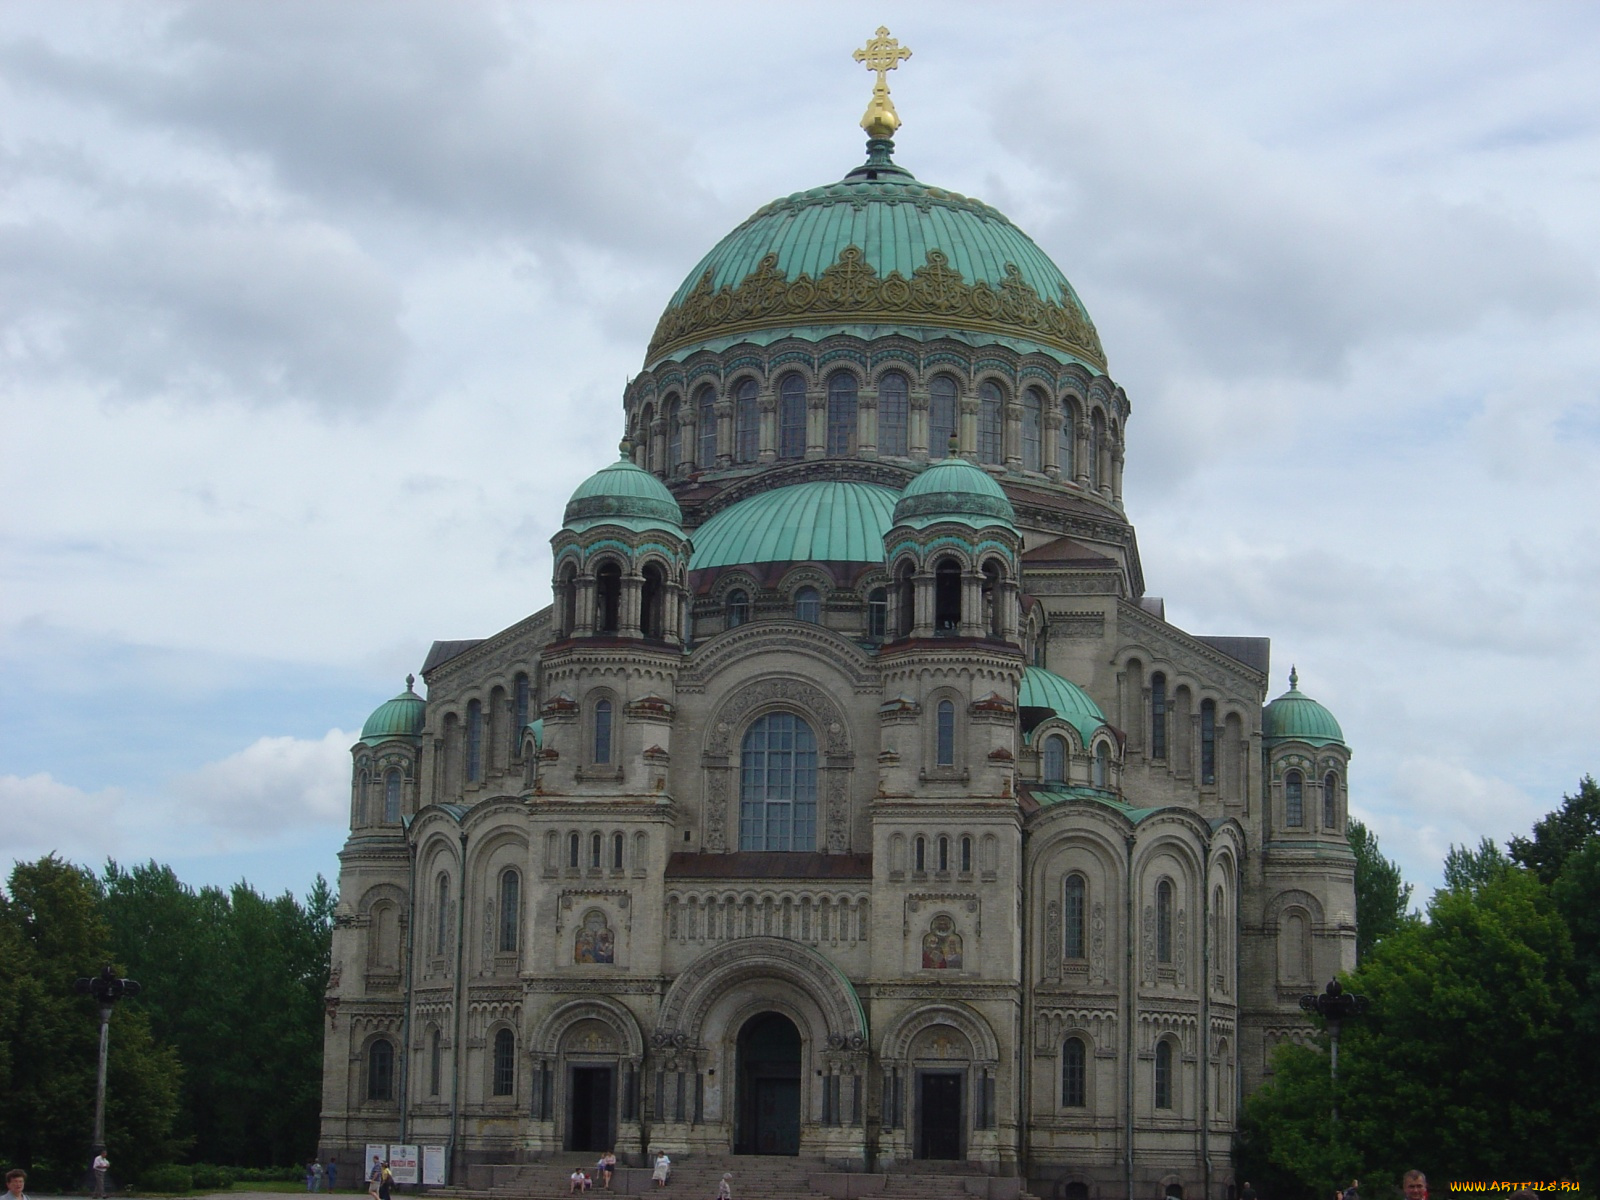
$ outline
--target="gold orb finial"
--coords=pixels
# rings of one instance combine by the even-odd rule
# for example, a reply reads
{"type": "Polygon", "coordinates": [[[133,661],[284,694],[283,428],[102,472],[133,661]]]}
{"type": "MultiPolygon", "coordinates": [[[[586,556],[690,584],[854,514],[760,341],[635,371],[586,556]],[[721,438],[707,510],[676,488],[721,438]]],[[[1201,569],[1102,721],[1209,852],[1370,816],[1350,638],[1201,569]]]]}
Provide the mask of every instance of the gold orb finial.
{"type": "Polygon", "coordinates": [[[891,37],[887,27],[880,26],[865,46],[854,51],[853,58],[877,74],[873,94],[860,124],[870,138],[891,138],[902,123],[891,100],[886,76],[889,70],[897,69],[899,62],[912,56],[912,51],[891,37]]]}

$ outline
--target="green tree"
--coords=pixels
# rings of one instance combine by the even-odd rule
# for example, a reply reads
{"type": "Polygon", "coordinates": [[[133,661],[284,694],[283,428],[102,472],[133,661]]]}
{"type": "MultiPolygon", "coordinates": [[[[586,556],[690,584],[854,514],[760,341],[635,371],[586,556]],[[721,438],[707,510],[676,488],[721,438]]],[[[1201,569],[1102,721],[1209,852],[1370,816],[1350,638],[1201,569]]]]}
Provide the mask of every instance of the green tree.
{"type": "Polygon", "coordinates": [[[1399,865],[1384,857],[1375,834],[1360,821],[1353,818],[1347,822],[1347,837],[1356,859],[1355,886],[1357,933],[1357,962],[1363,962],[1374,946],[1411,922],[1409,908],[1413,885],[1404,882],[1399,865]]]}
{"type": "Polygon", "coordinates": [[[1545,884],[1552,884],[1558,878],[1568,858],[1600,835],[1600,786],[1591,774],[1581,779],[1577,795],[1564,796],[1562,806],[1535,823],[1531,838],[1513,837],[1509,844],[1511,859],[1534,871],[1545,884]]]}
{"type": "Polygon", "coordinates": [[[1451,844],[1443,865],[1443,877],[1446,889],[1457,891],[1476,892],[1514,866],[1493,840],[1485,835],[1476,849],[1451,844]]]}
{"type": "MultiPolygon", "coordinates": [[[[73,979],[94,974],[109,962],[115,968],[99,885],[93,874],[52,856],[30,864],[16,864],[0,904],[0,922],[8,927],[7,989],[13,1002],[1,1032],[9,1061],[9,1085],[0,1091],[0,1154],[37,1174],[40,1188],[77,1182],[87,1168],[94,1114],[98,1051],[98,1009],[93,999],[73,992],[73,979]]],[[[176,1056],[153,1040],[146,1015],[123,1004],[113,1017],[108,1068],[107,1149],[122,1179],[134,1179],[144,1167],[170,1158],[179,1148],[172,1134],[181,1071],[176,1056]]]]}

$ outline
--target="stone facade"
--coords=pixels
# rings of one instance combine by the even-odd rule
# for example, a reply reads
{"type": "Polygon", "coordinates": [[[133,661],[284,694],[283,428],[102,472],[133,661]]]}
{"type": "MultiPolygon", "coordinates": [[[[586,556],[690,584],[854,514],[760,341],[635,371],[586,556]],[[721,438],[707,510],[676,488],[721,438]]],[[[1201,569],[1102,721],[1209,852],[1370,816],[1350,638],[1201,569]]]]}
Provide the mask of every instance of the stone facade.
{"type": "Polygon", "coordinates": [[[1266,639],[1197,637],[1168,623],[1145,583],[1120,491],[1128,399],[1097,365],[1022,340],[873,325],[701,342],[647,365],[624,395],[632,461],[581,490],[555,538],[555,604],[480,642],[436,643],[423,670],[428,697],[400,696],[402,718],[372,724],[354,749],[351,835],[343,851],[326,1044],[322,1146],[353,1168],[369,1141],[448,1144],[455,1170],[579,1149],[802,1153],[852,1170],[955,1157],[1061,1196],[1227,1194],[1238,1109],[1278,1041],[1307,1036],[1296,998],[1354,962],[1353,860],[1344,837],[1348,751],[1340,738],[1278,736],[1269,726],[1266,639]],[[943,493],[911,494],[944,458],[950,433],[965,470],[1001,486],[943,493]],[[709,567],[697,536],[734,510],[751,535],[709,567]],[[784,558],[761,546],[762,520],[816,553],[784,558]],[[863,495],[895,506],[892,520],[847,515],[863,495]],[[647,473],[678,516],[635,501],[647,473]]]}

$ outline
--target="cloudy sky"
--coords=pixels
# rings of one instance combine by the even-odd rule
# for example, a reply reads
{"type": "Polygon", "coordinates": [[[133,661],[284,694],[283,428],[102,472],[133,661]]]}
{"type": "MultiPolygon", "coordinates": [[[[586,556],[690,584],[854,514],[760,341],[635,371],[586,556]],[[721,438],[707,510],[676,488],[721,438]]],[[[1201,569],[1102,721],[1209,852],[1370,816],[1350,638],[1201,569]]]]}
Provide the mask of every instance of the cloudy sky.
{"type": "Polygon", "coordinates": [[[1186,629],[1273,638],[1275,694],[1296,662],[1304,689],[1336,712],[1355,751],[1351,801],[1425,893],[1449,844],[1520,833],[1600,763],[1593,681],[1600,676],[1600,8],[1592,4],[907,4],[749,4],[12,3],[0,15],[0,863],[53,851],[87,864],[158,857],[195,884],[246,878],[273,892],[336,874],[354,731],[438,639],[489,635],[547,602],[549,538],[570,488],[615,453],[622,389],[669,294],[713,241],[768,199],[836,178],[859,161],[869,78],[849,56],[880,20],[916,52],[892,82],[903,119],[896,158],[925,179],[1003,208],[1055,258],[1085,299],[1133,405],[1125,486],[1150,589],[1186,629]]]}

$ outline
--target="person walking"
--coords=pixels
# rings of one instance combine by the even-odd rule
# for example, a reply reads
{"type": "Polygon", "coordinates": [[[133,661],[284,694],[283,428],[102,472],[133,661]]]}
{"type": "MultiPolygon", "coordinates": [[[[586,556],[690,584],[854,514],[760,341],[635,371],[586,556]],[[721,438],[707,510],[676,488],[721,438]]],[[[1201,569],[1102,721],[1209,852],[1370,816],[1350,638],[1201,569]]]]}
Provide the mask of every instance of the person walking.
{"type": "Polygon", "coordinates": [[[731,1184],[731,1173],[725,1172],[722,1176],[719,1187],[717,1200],[733,1200],[731,1184]]]}
{"type": "Polygon", "coordinates": [[[327,1190],[331,1193],[336,1189],[337,1173],[337,1158],[330,1158],[325,1169],[325,1176],[327,1184],[327,1190]]]}
{"type": "Polygon", "coordinates": [[[380,1157],[375,1155],[372,1160],[371,1166],[368,1173],[368,1195],[378,1197],[382,1182],[383,1168],[380,1157]]]}
{"type": "Polygon", "coordinates": [[[6,1179],[7,1195],[5,1200],[29,1200],[25,1192],[26,1174],[23,1170],[14,1168],[7,1172],[6,1179]]]}
{"type": "Polygon", "coordinates": [[[656,1187],[663,1188],[669,1183],[672,1162],[664,1149],[659,1151],[654,1163],[654,1168],[652,1174],[652,1179],[656,1187]]]}
{"type": "Polygon", "coordinates": [[[95,1196],[101,1198],[105,1197],[106,1179],[110,1163],[104,1152],[100,1151],[96,1153],[92,1163],[92,1171],[94,1176],[95,1196]]]}
{"type": "Polygon", "coordinates": [[[617,1161],[615,1151],[607,1151],[598,1159],[596,1176],[604,1190],[610,1190],[613,1176],[615,1171],[617,1161]]]}
{"type": "Polygon", "coordinates": [[[389,1161],[385,1160],[382,1165],[378,1195],[380,1200],[391,1200],[392,1187],[394,1181],[389,1161]]]}

